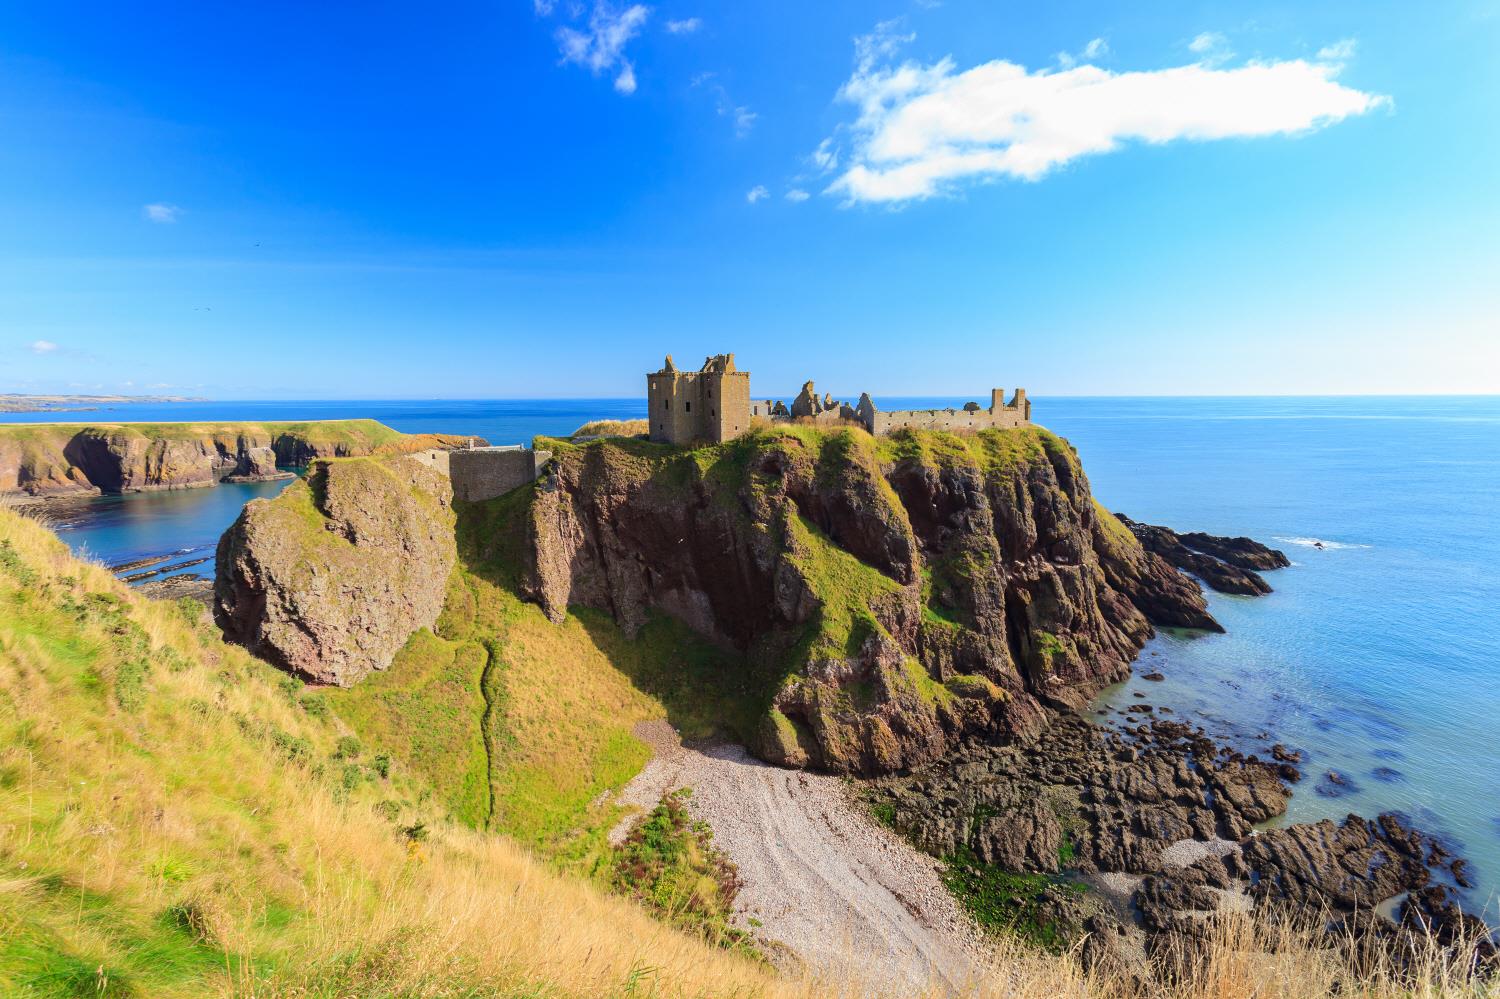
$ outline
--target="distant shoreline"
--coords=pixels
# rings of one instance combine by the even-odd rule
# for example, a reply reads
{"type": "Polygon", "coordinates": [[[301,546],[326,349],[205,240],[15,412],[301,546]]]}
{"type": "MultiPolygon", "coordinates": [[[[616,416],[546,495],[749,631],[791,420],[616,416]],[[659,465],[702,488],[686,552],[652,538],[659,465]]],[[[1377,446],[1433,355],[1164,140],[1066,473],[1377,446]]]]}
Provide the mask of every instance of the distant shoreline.
{"type": "Polygon", "coordinates": [[[9,393],[0,393],[0,413],[77,412],[92,412],[104,405],[158,404],[167,403],[205,402],[212,401],[205,398],[172,396],[113,396],[91,395],[33,395],[9,393]]]}

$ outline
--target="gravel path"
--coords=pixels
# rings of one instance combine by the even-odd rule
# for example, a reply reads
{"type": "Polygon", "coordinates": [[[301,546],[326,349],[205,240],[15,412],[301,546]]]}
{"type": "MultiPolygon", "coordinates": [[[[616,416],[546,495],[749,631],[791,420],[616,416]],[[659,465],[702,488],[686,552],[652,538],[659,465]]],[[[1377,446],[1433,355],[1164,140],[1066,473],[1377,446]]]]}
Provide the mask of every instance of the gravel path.
{"type": "MultiPolygon", "coordinates": [[[[941,884],[938,864],[875,823],[838,778],[772,767],[749,756],[741,746],[725,744],[684,747],[666,721],[638,725],[636,734],[654,747],[654,759],[616,798],[622,803],[651,808],[666,791],[685,786],[692,789],[688,810],[712,828],[716,845],[737,865],[742,881],[738,918],[762,938],[784,947],[800,961],[798,969],[838,985],[844,994],[911,994],[932,983],[960,993],[983,975],[984,950],[974,926],[941,884]]],[[[633,818],[614,829],[613,839],[623,838],[633,818]]]]}

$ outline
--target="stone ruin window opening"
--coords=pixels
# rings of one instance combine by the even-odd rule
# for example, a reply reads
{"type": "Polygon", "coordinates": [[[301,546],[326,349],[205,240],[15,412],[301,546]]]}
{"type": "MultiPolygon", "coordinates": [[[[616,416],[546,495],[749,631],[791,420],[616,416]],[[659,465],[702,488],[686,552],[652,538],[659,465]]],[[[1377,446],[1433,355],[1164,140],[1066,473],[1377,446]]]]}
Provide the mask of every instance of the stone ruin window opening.
{"type": "Polygon", "coordinates": [[[691,402],[688,400],[685,404],[685,411],[690,412],[691,410],[691,402]]]}

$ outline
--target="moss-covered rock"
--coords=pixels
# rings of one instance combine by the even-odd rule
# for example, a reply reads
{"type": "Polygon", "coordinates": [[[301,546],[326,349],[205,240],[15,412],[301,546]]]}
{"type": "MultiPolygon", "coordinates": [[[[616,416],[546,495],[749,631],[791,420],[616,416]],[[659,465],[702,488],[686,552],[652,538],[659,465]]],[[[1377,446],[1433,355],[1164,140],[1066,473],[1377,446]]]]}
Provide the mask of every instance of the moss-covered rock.
{"type": "Polygon", "coordinates": [[[1041,729],[1047,707],[1078,706],[1105,685],[1123,678],[1155,622],[1215,628],[1197,586],[1148,553],[1094,502],[1077,456],[1066,442],[1041,428],[987,431],[970,436],[913,430],[877,440],[859,430],[792,426],[756,432],[721,445],[685,450],[638,441],[608,440],[557,448],[552,469],[533,492],[517,569],[520,589],[558,621],[575,604],[607,610],[631,634],[659,610],[739,653],[756,682],[749,714],[762,719],[740,734],[767,760],[872,774],[920,765],[971,731],[1025,740],[1041,729]]]}

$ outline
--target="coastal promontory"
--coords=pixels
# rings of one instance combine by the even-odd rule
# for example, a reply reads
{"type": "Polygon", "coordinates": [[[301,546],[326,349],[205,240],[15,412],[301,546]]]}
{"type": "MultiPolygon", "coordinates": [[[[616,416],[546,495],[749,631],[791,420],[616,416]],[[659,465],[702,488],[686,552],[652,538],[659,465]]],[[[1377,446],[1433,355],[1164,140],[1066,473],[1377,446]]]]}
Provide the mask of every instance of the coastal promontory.
{"type": "Polygon", "coordinates": [[[305,465],[315,458],[407,453],[432,448],[452,448],[464,445],[469,439],[439,434],[403,434],[370,419],[285,423],[157,423],[19,424],[0,427],[0,502],[59,496],[111,494],[211,486],[223,481],[251,481],[288,477],[282,468],[305,465]]]}

